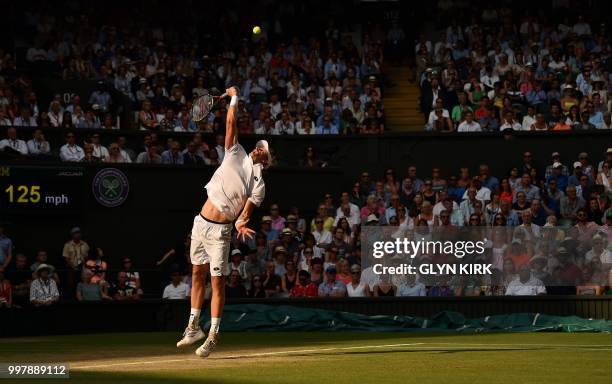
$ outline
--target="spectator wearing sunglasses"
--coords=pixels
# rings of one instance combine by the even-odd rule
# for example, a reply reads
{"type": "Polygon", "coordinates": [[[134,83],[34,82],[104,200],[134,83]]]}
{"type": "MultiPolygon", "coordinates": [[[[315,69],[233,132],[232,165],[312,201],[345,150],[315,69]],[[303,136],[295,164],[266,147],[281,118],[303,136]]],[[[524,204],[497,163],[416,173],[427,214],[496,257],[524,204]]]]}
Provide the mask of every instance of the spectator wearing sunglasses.
{"type": "Polygon", "coordinates": [[[74,133],[70,132],[65,135],[66,142],[67,143],[60,148],[60,159],[65,162],[78,162],[82,160],[85,156],[85,152],[81,147],[76,144],[76,138],[74,133]]]}

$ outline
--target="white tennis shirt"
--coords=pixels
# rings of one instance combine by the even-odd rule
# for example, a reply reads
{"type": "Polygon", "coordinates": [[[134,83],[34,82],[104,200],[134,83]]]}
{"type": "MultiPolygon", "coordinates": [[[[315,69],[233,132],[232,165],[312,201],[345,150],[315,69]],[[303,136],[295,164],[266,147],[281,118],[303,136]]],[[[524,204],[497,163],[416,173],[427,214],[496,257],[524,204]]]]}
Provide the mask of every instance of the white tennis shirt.
{"type": "Polygon", "coordinates": [[[209,198],[214,206],[228,218],[232,220],[238,217],[244,206],[247,200],[259,207],[265,196],[265,184],[262,175],[262,165],[253,163],[251,156],[247,153],[241,145],[237,143],[230,148],[225,150],[225,155],[221,164],[215,172],[211,179],[205,187],[209,198]]]}

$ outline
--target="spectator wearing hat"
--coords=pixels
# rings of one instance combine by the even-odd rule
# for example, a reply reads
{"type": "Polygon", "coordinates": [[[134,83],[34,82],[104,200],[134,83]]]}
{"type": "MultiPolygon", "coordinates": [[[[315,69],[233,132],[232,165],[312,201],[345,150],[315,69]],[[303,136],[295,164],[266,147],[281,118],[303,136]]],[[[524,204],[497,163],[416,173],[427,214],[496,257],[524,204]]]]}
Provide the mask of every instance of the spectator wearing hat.
{"type": "Polygon", "coordinates": [[[567,176],[569,176],[569,172],[568,167],[564,165],[561,161],[561,156],[559,152],[556,151],[552,153],[551,158],[552,163],[546,167],[544,176],[545,180],[548,180],[549,176],[553,175],[554,164],[556,163],[560,163],[561,165],[561,174],[567,176]]]}
{"type": "Polygon", "coordinates": [[[287,227],[291,232],[298,242],[301,242],[302,238],[302,232],[298,227],[298,218],[297,216],[293,214],[289,214],[287,217],[286,222],[287,227]]]}
{"type": "MultiPolygon", "coordinates": [[[[597,172],[598,173],[602,172],[602,169],[603,163],[607,161],[608,162],[611,164],[612,164],[612,147],[608,148],[604,154],[604,160],[603,160],[598,163],[597,172]]],[[[608,176],[612,176],[612,169],[610,169],[607,171],[611,174],[608,176]]]]}
{"type": "Polygon", "coordinates": [[[555,182],[557,188],[564,193],[568,185],[568,176],[563,174],[563,164],[557,161],[555,161],[551,166],[551,173],[546,179],[547,186],[553,179],[555,182]]]}
{"type": "Polygon", "coordinates": [[[279,231],[271,228],[272,219],[269,215],[264,215],[261,220],[261,226],[260,230],[261,234],[265,236],[267,243],[272,245],[276,243],[278,239],[279,235],[279,231]]]}
{"type": "Polygon", "coordinates": [[[59,302],[59,293],[56,281],[51,278],[52,270],[52,266],[45,264],[39,264],[35,272],[37,278],[33,280],[30,286],[30,303],[35,306],[49,306],[59,302]]]}
{"type": "Polygon", "coordinates": [[[336,266],[328,266],[325,271],[324,281],[319,285],[318,290],[318,297],[342,297],[346,296],[346,286],[340,281],[336,279],[336,266]]]}
{"type": "Polygon", "coordinates": [[[274,261],[275,271],[275,275],[281,276],[287,272],[286,267],[286,263],[288,259],[288,253],[285,247],[281,245],[274,248],[272,259],[274,261]]]}
{"type": "Polygon", "coordinates": [[[12,308],[12,286],[9,280],[5,278],[4,267],[0,266],[0,308],[4,307],[7,308],[12,308]]]}
{"type": "Polygon", "coordinates": [[[293,298],[300,297],[318,297],[318,290],[317,285],[310,280],[310,273],[305,270],[300,270],[298,273],[298,278],[293,287],[291,288],[289,297],[293,298]]]}
{"type": "Polygon", "coordinates": [[[62,255],[68,269],[66,277],[67,277],[67,291],[70,291],[75,285],[77,281],[79,272],[81,267],[87,259],[90,249],[89,245],[82,238],[81,228],[77,227],[73,227],[70,232],[71,239],[64,244],[62,255]]]}
{"type": "Polygon", "coordinates": [[[246,280],[248,277],[247,266],[247,262],[243,260],[243,256],[240,249],[236,248],[230,252],[230,263],[227,264],[225,275],[230,275],[231,272],[235,270],[238,271],[241,280],[246,280]]]}
{"type": "Polygon", "coordinates": [[[59,284],[59,277],[54,266],[48,263],[48,253],[44,250],[39,250],[36,254],[35,261],[30,267],[31,272],[34,279],[36,278],[36,271],[39,265],[46,264],[50,269],[50,274],[49,272],[50,277],[54,280],[59,284]]]}

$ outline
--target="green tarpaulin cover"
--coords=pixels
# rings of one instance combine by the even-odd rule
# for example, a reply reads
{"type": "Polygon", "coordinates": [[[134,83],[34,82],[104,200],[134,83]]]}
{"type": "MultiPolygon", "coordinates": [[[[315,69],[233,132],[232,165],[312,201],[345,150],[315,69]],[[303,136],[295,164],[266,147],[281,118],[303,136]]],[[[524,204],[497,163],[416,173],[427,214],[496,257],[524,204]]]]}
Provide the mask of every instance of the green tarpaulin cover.
{"type": "MultiPolygon", "coordinates": [[[[612,321],[588,319],[572,316],[565,317],[531,313],[523,313],[487,316],[483,318],[469,319],[457,312],[445,311],[428,318],[399,315],[372,315],[290,306],[275,306],[259,304],[243,304],[239,305],[227,305],[224,310],[221,331],[356,331],[379,332],[461,332],[471,333],[499,331],[531,332],[540,331],[569,332],[612,332],[612,321]]],[[[204,315],[202,319],[202,326],[207,330],[209,315],[204,315]]]]}

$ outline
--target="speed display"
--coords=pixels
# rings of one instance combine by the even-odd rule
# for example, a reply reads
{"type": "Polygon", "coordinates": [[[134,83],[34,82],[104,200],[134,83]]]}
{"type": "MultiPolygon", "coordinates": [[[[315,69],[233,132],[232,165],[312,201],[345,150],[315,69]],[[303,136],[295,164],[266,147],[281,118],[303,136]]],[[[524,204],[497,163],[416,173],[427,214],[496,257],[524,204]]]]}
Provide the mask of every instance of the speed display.
{"type": "Polygon", "coordinates": [[[45,167],[0,165],[0,211],[43,210],[78,209],[82,206],[84,169],[79,167],[45,167]]]}

